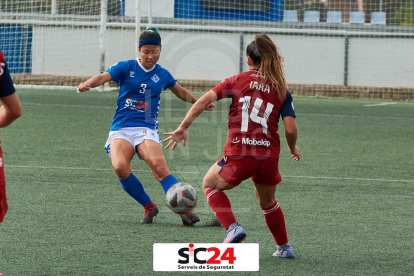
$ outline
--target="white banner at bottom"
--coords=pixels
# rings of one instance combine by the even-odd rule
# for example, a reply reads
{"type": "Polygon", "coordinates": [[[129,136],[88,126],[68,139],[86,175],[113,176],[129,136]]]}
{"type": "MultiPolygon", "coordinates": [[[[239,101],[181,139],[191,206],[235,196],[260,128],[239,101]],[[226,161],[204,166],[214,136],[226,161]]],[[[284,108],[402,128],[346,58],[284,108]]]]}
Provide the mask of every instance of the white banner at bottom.
{"type": "Polygon", "coordinates": [[[157,243],[153,245],[153,270],[156,271],[259,271],[259,244],[240,243],[238,244],[208,243],[202,244],[194,243],[166,244],[157,243]]]}

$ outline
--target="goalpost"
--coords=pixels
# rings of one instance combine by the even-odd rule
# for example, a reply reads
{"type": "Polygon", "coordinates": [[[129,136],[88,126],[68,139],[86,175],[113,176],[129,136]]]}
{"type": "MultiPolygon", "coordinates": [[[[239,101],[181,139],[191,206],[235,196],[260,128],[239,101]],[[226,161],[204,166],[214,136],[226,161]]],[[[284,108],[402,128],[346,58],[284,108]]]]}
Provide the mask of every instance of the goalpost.
{"type": "Polygon", "coordinates": [[[36,0],[30,1],[2,0],[0,4],[0,48],[5,54],[15,84],[74,86],[121,60],[135,59],[138,55],[138,38],[142,27],[152,23],[160,30],[163,44],[160,65],[168,69],[181,84],[192,91],[206,91],[227,77],[246,70],[245,49],[258,33],[267,33],[278,47],[284,60],[285,72],[289,88],[297,95],[360,97],[368,98],[379,97],[403,99],[413,99],[414,93],[414,0],[207,0],[36,0]]]}

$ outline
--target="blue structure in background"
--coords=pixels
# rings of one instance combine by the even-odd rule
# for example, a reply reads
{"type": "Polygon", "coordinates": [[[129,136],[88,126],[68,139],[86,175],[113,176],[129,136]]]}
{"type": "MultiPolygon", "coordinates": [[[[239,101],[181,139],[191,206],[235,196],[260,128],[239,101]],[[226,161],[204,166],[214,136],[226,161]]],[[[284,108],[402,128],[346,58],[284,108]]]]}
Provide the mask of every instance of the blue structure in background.
{"type": "MultiPolygon", "coordinates": [[[[174,17],[177,18],[200,19],[230,20],[243,20],[266,21],[282,21],[282,16],[283,10],[282,0],[268,0],[269,4],[268,12],[260,11],[255,11],[253,7],[250,11],[247,6],[245,10],[239,9],[215,9],[217,10],[203,8],[203,0],[175,0],[174,7],[174,17]]],[[[231,3],[236,1],[228,1],[231,3]]],[[[234,7],[236,4],[233,4],[234,7]]]]}
{"type": "Polygon", "coordinates": [[[31,27],[26,28],[20,27],[9,27],[4,25],[0,25],[0,49],[4,54],[10,73],[20,74],[25,73],[30,74],[32,67],[32,44],[33,28],[31,27]]]}
{"type": "Polygon", "coordinates": [[[384,12],[372,12],[371,15],[371,24],[376,25],[386,25],[386,13],[384,12]]]}
{"type": "Polygon", "coordinates": [[[339,11],[328,11],[327,13],[327,17],[326,22],[329,23],[342,23],[342,13],[339,11]]]}
{"type": "Polygon", "coordinates": [[[125,16],[125,0],[120,0],[120,14],[118,15],[122,16],[125,16]]]}
{"type": "Polygon", "coordinates": [[[320,12],[318,11],[305,11],[304,18],[304,22],[309,23],[319,23],[320,19],[320,12]]]}
{"type": "Polygon", "coordinates": [[[296,10],[284,10],[283,13],[283,22],[298,22],[298,11],[296,10]]]}

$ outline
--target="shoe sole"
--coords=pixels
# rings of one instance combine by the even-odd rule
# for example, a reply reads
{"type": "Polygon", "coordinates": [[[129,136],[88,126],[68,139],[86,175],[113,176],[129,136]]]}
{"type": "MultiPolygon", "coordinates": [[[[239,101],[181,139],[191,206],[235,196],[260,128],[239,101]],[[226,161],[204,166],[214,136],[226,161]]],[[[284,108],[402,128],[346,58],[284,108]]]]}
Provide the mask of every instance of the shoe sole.
{"type": "Polygon", "coordinates": [[[231,241],[229,242],[222,242],[225,243],[239,243],[243,242],[246,238],[246,235],[245,234],[243,235],[244,234],[237,236],[231,241]]]}
{"type": "Polygon", "coordinates": [[[292,250],[292,254],[288,254],[284,255],[283,254],[284,253],[288,251],[283,251],[282,254],[283,255],[275,255],[278,251],[274,253],[273,252],[272,257],[279,258],[283,258],[292,259],[294,258],[294,254],[292,250]]]}
{"type": "Polygon", "coordinates": [[[294,256],[289,256],[285,257],[281,256],[276,256],[272,255],[272,257],[277,258],[292,259],[294,259],[294,256]]]}
{"type": "Polygon", "coordinates": [[[183,225],[186,226],[191,226],[196,223],[200,221],[200,219],[197,219],[189,223],[184,223],[183,221],[183,225]]]}

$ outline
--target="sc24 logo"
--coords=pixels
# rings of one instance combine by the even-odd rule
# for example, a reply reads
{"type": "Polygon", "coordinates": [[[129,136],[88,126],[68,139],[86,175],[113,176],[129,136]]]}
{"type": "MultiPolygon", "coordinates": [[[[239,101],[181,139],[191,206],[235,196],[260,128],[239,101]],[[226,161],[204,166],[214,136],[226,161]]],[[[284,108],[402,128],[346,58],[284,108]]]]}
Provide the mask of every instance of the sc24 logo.
{"type": "Polygon", "coordinates": [[[216,247],[202,248],[204,247],[198,248],[194,248],[194,244],[189,244],[189,248],[181,248],[178,252],[179,256],[183,257],[185,259],[179,259],[177,263],[184,264],[188,264],[190,261],[190,256],[194,256],[194,263],[199,264],[221,264],[221,261],[228,261],[232,265],[236,259],[234,255],[234,248],[231,247],[227,248],[221,255],[220,249],[216,247]],[[214,252],[213,256],[206,260],[200,259],[196,256],[200,252],[214,252]]]}
{"type": "Polygon", "coordinates": [[[142,110],[146,111],[148,108],[148,102],[143,102],[139,100],[135,100],[132,98],[128,99],[127,98],[125,104],[124,108],[128,108],[136,110],[142,110]]]}

